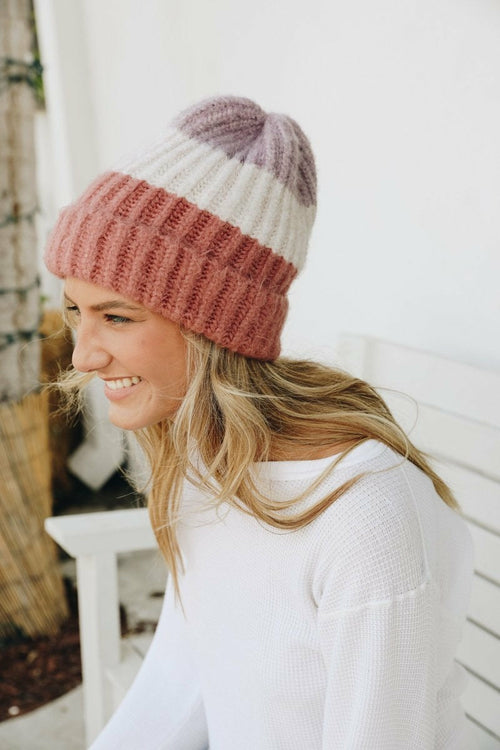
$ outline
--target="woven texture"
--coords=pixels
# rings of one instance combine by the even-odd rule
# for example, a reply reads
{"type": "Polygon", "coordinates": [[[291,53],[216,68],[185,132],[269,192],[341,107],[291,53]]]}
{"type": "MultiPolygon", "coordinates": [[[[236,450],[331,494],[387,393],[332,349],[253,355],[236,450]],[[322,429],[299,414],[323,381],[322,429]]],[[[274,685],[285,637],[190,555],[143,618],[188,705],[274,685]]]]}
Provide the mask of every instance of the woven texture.
{"type": "Polygon", "coordinates": [[[20,402],[0,404],[0,475],[2,482],[0,497],[0,516],[2,520],[0,531],[0,639],[21,630],[25,635],[32,637],[43,634],[55,634],[68,613],[62,581],[58,568],[56,546],[44,531],[44,519],[52,513],[52,502],[48,424],[48,393],[29,394],[20,402]]]}
{"type": "Polygon", "coordinates": [[[316,208],[316,177],[311,147],[297,123],[286,115],[267,113],[247,98],[220,97],[202,102],[182,113],[154,143],[97,178],[76,202],[63,210],[49,240],[46,253],[46,265],[59,277],[75,277],[117,291],[193,331],[202,334],[224,347],[258,359],[274,359],[280,352],[279,336],[288,310],[286,293],[293,279],[303,266],[316,208]]]}

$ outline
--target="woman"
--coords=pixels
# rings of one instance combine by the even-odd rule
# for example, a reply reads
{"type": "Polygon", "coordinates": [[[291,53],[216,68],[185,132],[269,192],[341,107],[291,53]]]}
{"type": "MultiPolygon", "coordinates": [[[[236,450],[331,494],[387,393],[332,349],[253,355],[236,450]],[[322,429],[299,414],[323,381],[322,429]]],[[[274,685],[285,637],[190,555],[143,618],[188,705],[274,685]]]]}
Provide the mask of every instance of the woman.
{"type": "Polygon", "coordinates": [[[124,701],[91,750],[265,750],[465,748],[465,720],[459,700],[464,673],[453,659],[467,607],[471,577],[471,541],[451,493],[397,425],[383,401],[369,385],[342,372],[311,362],[279,358],[279,336],[287,311],[286,290],[303,264],[316,206],[315,166],[309,143],[298,125],[286,115],[267,114],[247,98],[220,97],[199,103],[182,114],[151,148],[99,177],[76,203],[63,210],[47,246],[48,269],[65,279],[66,310],[78,333],[72,364],[85,378],[102,378],[112,423],[136,431],[151,463],[150,516],[171,573],[162,614],[150,652],[124,701]]]}

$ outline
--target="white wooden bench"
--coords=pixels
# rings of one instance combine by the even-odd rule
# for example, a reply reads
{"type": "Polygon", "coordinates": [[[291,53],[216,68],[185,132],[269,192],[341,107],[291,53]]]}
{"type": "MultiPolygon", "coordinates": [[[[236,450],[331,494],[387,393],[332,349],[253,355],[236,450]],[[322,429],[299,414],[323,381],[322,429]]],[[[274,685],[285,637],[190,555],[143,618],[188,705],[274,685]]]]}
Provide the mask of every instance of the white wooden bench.
{"type": "MultiPolygon", "coordinates": [[[[437,457],[437,467],[455,491],[471,530],[476,550],[476,572],[470,610],[458,658],[471,674],[464,701],[472,733],[480,750],[500,750],[500,374],[483,370],[403,347],[359,336],[342,336],[339,348],[340,365],[383,389],[381,393],[406,428],[412,428],[418,414],[411,439],[437,457]],[[386,388],[409,394],[414,400],[404,398],[386,388]]],[[[141,655],[120,641],[116,563],[118,552],[151,549],[156,546],[146,509],[54,517],[46,520],[46,530],[77,562],[86,734],[88,744],[97,735],[132,680],[141,662],[141,655]]]]}
{"type": "Polygon", "coordinates": [[[469,685],[462,699],[470,724],[470,730],[480,750],[500,750],[500,374],[455,362],[430,354],[366,337],[343,335],[340,340],[338,352],[341,366],[377,387],[395,415],[407,430],[412,428],[411,437],[415,443],[436,458],[434,465],[454,491],[469,525],[475,548],[475,575],[468,617],[457,660],[469,671],[469,685]],[[410,395],[414,401],[404,398],[401,393],[410,395]]]}
{"type": "Polygon", "coordinates": [[[87,745],[98,735],[129,687],[139,667],[151,636],[131,639],[121,639],[120,632],[117,563],[119,553],[157,548],[156,541],[149,522],[146,508],[70,515],[47,518],[44,526],[52,538],[70,555],[76,559],[84,708],[85,737],[87,745]]]}

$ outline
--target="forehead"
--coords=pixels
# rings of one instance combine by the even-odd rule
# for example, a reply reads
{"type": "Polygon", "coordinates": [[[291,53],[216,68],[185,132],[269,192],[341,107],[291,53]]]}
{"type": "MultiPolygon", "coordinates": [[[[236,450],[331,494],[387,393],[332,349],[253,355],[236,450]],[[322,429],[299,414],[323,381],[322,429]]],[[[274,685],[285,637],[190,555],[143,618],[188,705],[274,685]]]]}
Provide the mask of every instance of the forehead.
{"type": "Polygon", "coordinates": [[[107,304],[114,306],[119,305],[133,309],[142,310],[147,309],[129,298],[116,292],[80,279],[69,278],[65,280],[64,291],[65,296],[70,300],[82,306],[86,306],[93,307],[97,305],[101,306],[107,304]]]}

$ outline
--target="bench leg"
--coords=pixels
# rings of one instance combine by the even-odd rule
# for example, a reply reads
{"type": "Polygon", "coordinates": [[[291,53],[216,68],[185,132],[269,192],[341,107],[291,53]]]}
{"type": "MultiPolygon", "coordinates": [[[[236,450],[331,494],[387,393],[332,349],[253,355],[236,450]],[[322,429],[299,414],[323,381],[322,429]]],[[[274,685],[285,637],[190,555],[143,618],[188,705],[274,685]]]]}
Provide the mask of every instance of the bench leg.
{"type": "Polygon", "coordinates": [[[107,668],[116,666],[120,660],[120,632],[117,566],[116,555],[112,553],[96,554],[77,557],[77,580],[83,685],[85,731],[87,746],[95,739],[109,718],[111,711],[109,689],[106,678],[107,668]]]}

